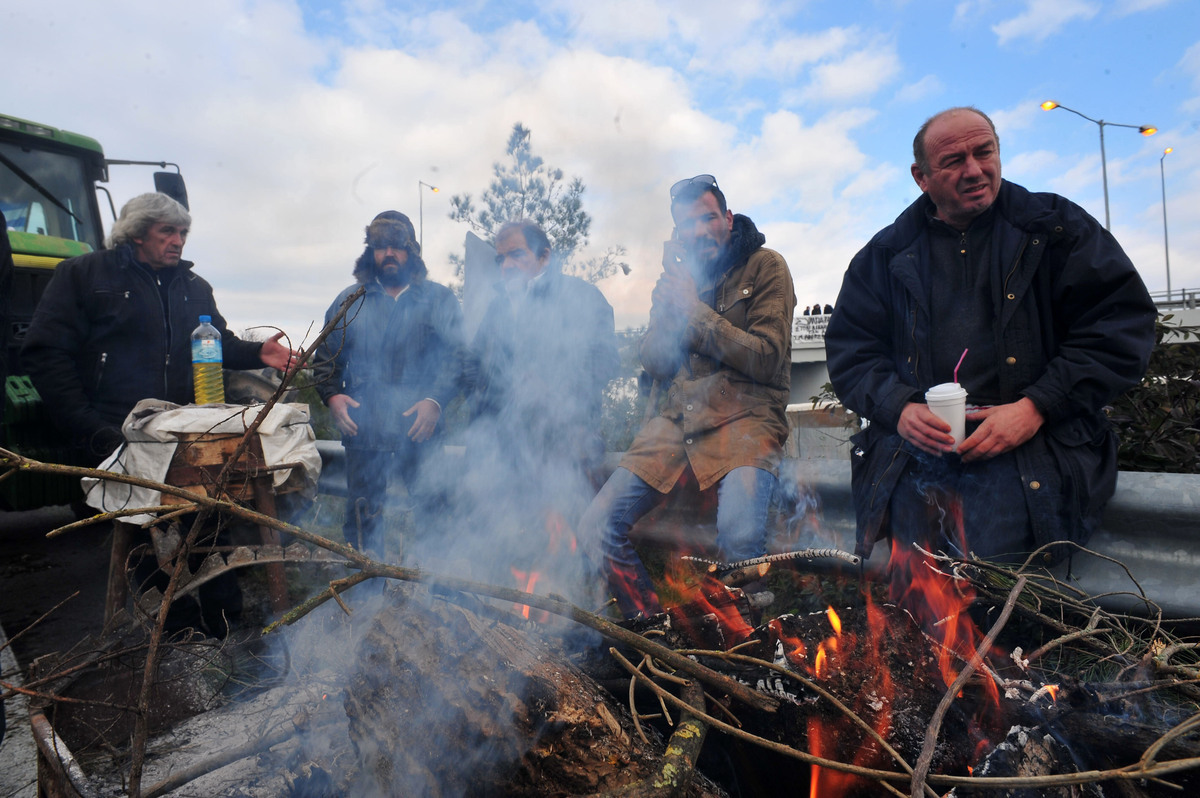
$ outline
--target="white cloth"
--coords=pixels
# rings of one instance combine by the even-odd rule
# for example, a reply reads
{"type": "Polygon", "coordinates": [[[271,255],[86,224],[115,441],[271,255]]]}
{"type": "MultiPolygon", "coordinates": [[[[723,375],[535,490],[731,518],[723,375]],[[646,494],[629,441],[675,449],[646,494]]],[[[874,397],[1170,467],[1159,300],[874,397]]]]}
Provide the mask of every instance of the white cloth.
{"type": "MultiPolygon", "coordinates": [[[[127,441],[99,466],[101,470],[130,475],[159,482],[164,481],[177,446],[179,433],[243,434],[266,405],[239,405],[219,404],[182,406],[156,399],[139,401],[121,427],[127,441]]],[[[282,403],[274,405],[258,430],[266,465],[296,462],[301,464],[301,469],[283,469],[273,472],[273,484],[277,491],[282,487],[297,488],[306,496],[315,496],[321,465],[307,405],[299,403],[282,403]]],[[[83,478],[82,483],[87,505],[105,512],[161,505],[161,491],[94,478],[83,478]]],[[[150,513],[126,517],[125,522],[137,524],[154,519],[150,513]]]]}

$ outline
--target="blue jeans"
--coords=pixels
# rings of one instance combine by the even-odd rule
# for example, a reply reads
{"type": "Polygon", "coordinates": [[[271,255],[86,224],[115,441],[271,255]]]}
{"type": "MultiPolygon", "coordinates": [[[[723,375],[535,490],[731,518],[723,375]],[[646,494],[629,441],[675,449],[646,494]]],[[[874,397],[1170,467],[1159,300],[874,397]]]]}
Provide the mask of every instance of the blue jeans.
{"type": "Polygon", "coordinates": [[[1035,546],[1022,480],[1014,451],[993,458],[966,464],[953,452],[940,457],[916,451],[898,482],[889,501],[889,527],[894,542],[911,551],[913,542],[932,552],[943,551],[963,558],[971,553],[981,558],[1003,562],[1021,562],[1035,546]]]}
{"type": "MultiPolygon", "coordinates": [[[[622,613],[629,617],[641,612],[649,615],[662,611],[652,583],[628,536],[633,525],[666,497],[629,470],[618,467],[594,499],[580,522],[579,529],[587,553],[599,562],[622,613]]],[[[766,521],[776,478],[769,471],[747,466],[732,469],[718,484],[717,545],[720,558],[727,562],[762,556],[766,553],[766,521]]]]}

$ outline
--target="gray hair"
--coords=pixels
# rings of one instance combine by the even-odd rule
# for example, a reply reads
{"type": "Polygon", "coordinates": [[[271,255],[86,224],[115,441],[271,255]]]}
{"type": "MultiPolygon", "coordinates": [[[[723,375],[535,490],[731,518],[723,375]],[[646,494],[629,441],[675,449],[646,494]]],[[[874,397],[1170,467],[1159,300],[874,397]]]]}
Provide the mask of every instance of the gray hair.
{"type": "Polygon", "coordinates": [[[122,208],[118,219],[113,225],[106,243],[107,247],[111,248],[143,238],[155,223],[165,223],[184,228],[191,227],[191,217],[187,209],[168,195],[160,193],[146,193],[128,200],[122,208]]]}
{"type": "Polygon", "coordinates": [[[919,129],[913,141],[913,149],[914,163],[923,175],[929,176],[930,165],[925,147],[925,137],[930,126],[939,119],[950,114],[960,112],[969,112],[977,115],[988,123],[996,143],[997,151],[999,150],[999,139],[995,125],[988,115],[981,110],[973,106],[959,106],[944,110],[928,118],[919,129]]]}

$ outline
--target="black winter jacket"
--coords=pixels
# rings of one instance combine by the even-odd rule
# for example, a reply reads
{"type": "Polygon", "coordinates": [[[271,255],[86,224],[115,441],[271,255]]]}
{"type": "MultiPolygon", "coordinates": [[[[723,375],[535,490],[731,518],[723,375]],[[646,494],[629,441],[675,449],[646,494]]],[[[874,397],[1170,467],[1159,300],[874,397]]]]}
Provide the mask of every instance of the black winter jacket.
{"type": "Polygon", "coordinates": [[[107,455],[122,439],[119,427],[137,402],[150,397],[186,405],[194,400],[189,336],[203,315],[211,315],[213,325],[222,332],[224,367],[234,369],[259,368],[261,343],[243,341],[231,332],[217,309],[210,284],[191,271],[193,263],[181,260],[178,275],[169,287],[166,307],[150,272],[135,263],[131,247],[124,245],[61,261],[35,311],[21,351],[22,362],[53,418],[72,436],[73,444],[94,459],[107,455]]]}
{"type": "MultiPolygon", "coordinates": [[[[1080,207],[1054,194],[1035,194],[1005,180],[996,199],[992,243],[993,328],[1002,403],[1028,397],[1044,416],[1045,424],[1033,438],[1015,451],[1037,545],[1059,540],[1085,542],[1097,526],[1116,483],[1116,440],[1102,408],[1143,376],[1153,344],[1156,309],[1134,267],[1114,238],[1080,207]]],[[[845,405],[872,423],[856,437],[852,465],[860,554],[868,554],[882,530],[890,495],[909,456],[896,429],[905,404],[924,401],[923,392],[946,377],[929,373],[932,357],[928,284],[930,200],[924,194],[855,256],[848,269],[826,336],[827,362],[834,390],[845,405]]],[[[1051,560],[1067,553],[1060,547],[1051,560]]]]}

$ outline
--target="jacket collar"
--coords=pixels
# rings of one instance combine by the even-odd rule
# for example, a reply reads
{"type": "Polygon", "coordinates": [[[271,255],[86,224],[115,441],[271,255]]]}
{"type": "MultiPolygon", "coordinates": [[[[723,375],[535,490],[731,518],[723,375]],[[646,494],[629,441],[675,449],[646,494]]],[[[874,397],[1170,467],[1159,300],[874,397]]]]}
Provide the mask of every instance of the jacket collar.
{"type": "Polygon", "coordinates": [[[766,239],[749,217],[736,213],[733,217],[733,225],[730,239],[727,249],[708,271],[705,276],[714,279],[746,263],[752,254],[765,244],[766,239]]]}
{"type": "MultiPolygon", "coordinates": [[[[122,267],[133,268],[138,268],[149,273],[153,272],[152,268],[137,261],[132,245],[126,243],[122,243],[112,250],[116,254],[119,263],[122,267]]],[[[194,266],[194,262],[181,259],[177,267],[179,275],[186,275],[190,274],[194,266]]]]}

